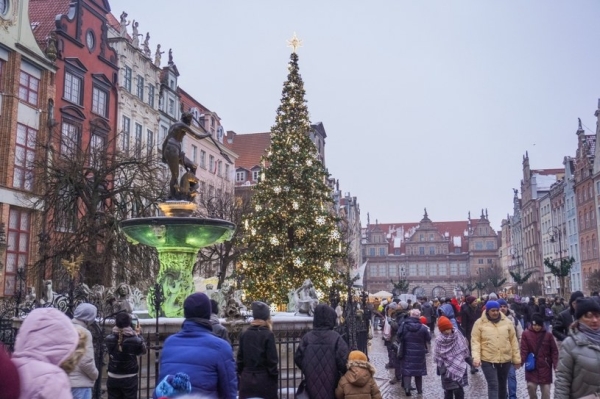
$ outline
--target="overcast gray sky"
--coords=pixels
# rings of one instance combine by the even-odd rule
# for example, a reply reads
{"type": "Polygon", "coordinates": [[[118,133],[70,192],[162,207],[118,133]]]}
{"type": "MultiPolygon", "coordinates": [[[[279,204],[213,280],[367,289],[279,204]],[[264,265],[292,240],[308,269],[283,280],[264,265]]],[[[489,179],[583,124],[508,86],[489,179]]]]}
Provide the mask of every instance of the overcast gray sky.
{"type": "Polygon", "coordinates": [[[564,155],[575,155],[577,118],[581,117],[588,134],[596,133],[595,113],[600,95],[600,2],[596,0],[561,1],[557,0],[505,1],[478,0],[382,1],[291,1],[111,0],[112,12],[117,16],[124,10],[140,24],[140,32],[150,31],[152,50],[159,42],[164,49],[172,48],[175,62],[181,74],[179,85],[210,109],[218,113],[226,130],[246,133],[268,131],[273,124],[287,70],[290,49],[285,44],[295,31],[304,44],[298,53],[312,122],[322,121],[327,131],[326,160],[330,174],[339,179],[342,191],[358,197],[364,225],[369,215],[383,223],[419,221],[426,206],[432,221],[465,220],[469,209],[474,217],[487,207],[494,229],[500,229],[500,221],[512,210],[512,187],[519,187],[522,176],[522,156],[528,150],[532,169],[561,167],[564,155]]]}

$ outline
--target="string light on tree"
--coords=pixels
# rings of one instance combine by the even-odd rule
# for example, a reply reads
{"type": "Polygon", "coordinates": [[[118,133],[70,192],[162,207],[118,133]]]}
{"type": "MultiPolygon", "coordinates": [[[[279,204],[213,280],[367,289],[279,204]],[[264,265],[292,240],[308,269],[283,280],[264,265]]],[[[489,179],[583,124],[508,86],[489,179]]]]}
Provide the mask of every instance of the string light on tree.
{"type": "Polygon", "coordinates": [[[268,303],[286,303],[288,292],[301,286],[306,278],[310,278],[318,292],[329,292],[332,285],[340,284],[340,274],[334,266],[348,259],[340,250],[340,236],[337,227],[340,220],[332,213],[333,203],[330,187],[326,183],[329,176],[322,164],[315,146],[309,137],[310,123],[303,82],[299,72],[297,51],[301,46],[301,42],[295,35],[288,43],[292,49],[289,62],[287,79],[284,83],[281,99],[271,131],[271,145],[262,160],[261,178],[252,191],[253,212],[245,217],[250,221],[247,234],[243,234],[242,247],[249,249],[241,256],[248,264],[243,273],[242,288],[250,300],[262,300],[268,303]]]}

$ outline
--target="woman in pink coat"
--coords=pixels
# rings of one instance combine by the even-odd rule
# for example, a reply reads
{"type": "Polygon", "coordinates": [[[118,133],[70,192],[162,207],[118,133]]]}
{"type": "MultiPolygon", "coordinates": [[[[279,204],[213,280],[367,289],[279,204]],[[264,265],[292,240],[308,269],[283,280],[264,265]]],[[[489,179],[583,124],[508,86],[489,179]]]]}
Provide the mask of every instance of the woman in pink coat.
{"type": "Polygon", "coordinates": [[[24,320],[17,336],[12,360],[16,366],[20,377],[21,393],[19,399],[72,399],[70,383],[68,376],[64,370],[58,366],[69,359],[76,349],[79,341],[79,335],[68,317],[58,310],[51,308],[40,308],[32,311],[24,320]]]}

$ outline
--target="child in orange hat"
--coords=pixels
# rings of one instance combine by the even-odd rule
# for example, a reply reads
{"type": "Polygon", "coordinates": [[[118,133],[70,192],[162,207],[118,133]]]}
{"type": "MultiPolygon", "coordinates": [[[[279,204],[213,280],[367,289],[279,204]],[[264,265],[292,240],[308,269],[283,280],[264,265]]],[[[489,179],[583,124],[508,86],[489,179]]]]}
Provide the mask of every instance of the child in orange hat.
{"type": "Polygon", "coordinates": [[[335,391],[335,395],[336,399],[340,399],[356,397],[378,399],[383,399],[377,384],[374,379],[375,369],[368,361],[367,357],[362,351],[354,350],[348,355],[347,372],[341,378],[335,391]]]}
{"type": "Polygon", "coordinates": [[[442,387],[445,391],[445,398],[452,398],[461,399],[465,397],[463,387],[468,385],[468,379],[467,372],[468,366],[467,359],[470,355],[467,342],[461,332],[455,330],[451,321],[446,316],[441,316],[438,320],[438,327],[440,331],[435,340],[434,359],[437,366],[437,372],[441,377],[442,383],[442,387]]]}

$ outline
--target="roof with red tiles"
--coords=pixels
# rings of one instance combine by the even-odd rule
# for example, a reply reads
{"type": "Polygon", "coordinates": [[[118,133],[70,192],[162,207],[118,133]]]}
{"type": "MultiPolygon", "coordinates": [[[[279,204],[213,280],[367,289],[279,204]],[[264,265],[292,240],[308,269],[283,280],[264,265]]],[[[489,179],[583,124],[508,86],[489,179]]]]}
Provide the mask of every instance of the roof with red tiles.
{"type": "MultiPolygon", "coordinates": [[[[430,222],[442,236],[446,236],[448,232],[449,248],[452,253],[456,245],[454,238],[460,238],[460,247],[462,252],[468,252],[468,238],[465,234],[469,227],[469,220],[462,221],[430,222]]],[[[394,252],[396,237],[401,238],[401,251],[404,252],[404,245],[405,241],[404,236],[400,237],[400,235],[413,234],[421,222],[410,222],[408,223],[371,224],[367,226],[367,231],[375,231],[378,229],[383,232],[388,236],[390,253],[394,252]]],[[[477,220],[472,220],[471,223],[474,224],[477,220]]]]}
{"type": "Polygon", "coordinates": [[[121,27],[120,22],[112,13],[109,13],[106,15],[108,24],[113,28],[118,31],[120,31],[121,27]]]}
{"type": "Polygon", "coordinates": [[[256,166],[260,166],[261,157],[266,154],[267,150],[270,146],[271,142],[271,132],[260,133],[238,134],[234,132],[230,131],[226,134],[228,139],[233,137],[233,141],[229,145],[235,153],[239,154],[239,157],[236,161],[236,168],[243,168],[249,170],[256,166]]]}
{"type": "Polygon", "coordinates": [[[38,25],[33,30],[37,43],[45,43],[49,34],[56,29],[55,19],[57,15],[67,14],[71,0],[30,0],[29,11],[29,15],[32,26],[38,25]]]}
{"type": "Polygon", "coordinates": [[[542,175],[551,175],[564,174],[566,169],[562,168],[554,168],[552,169],[537,169],[531,170],[532,173],[536,173],[542,175]]]}

